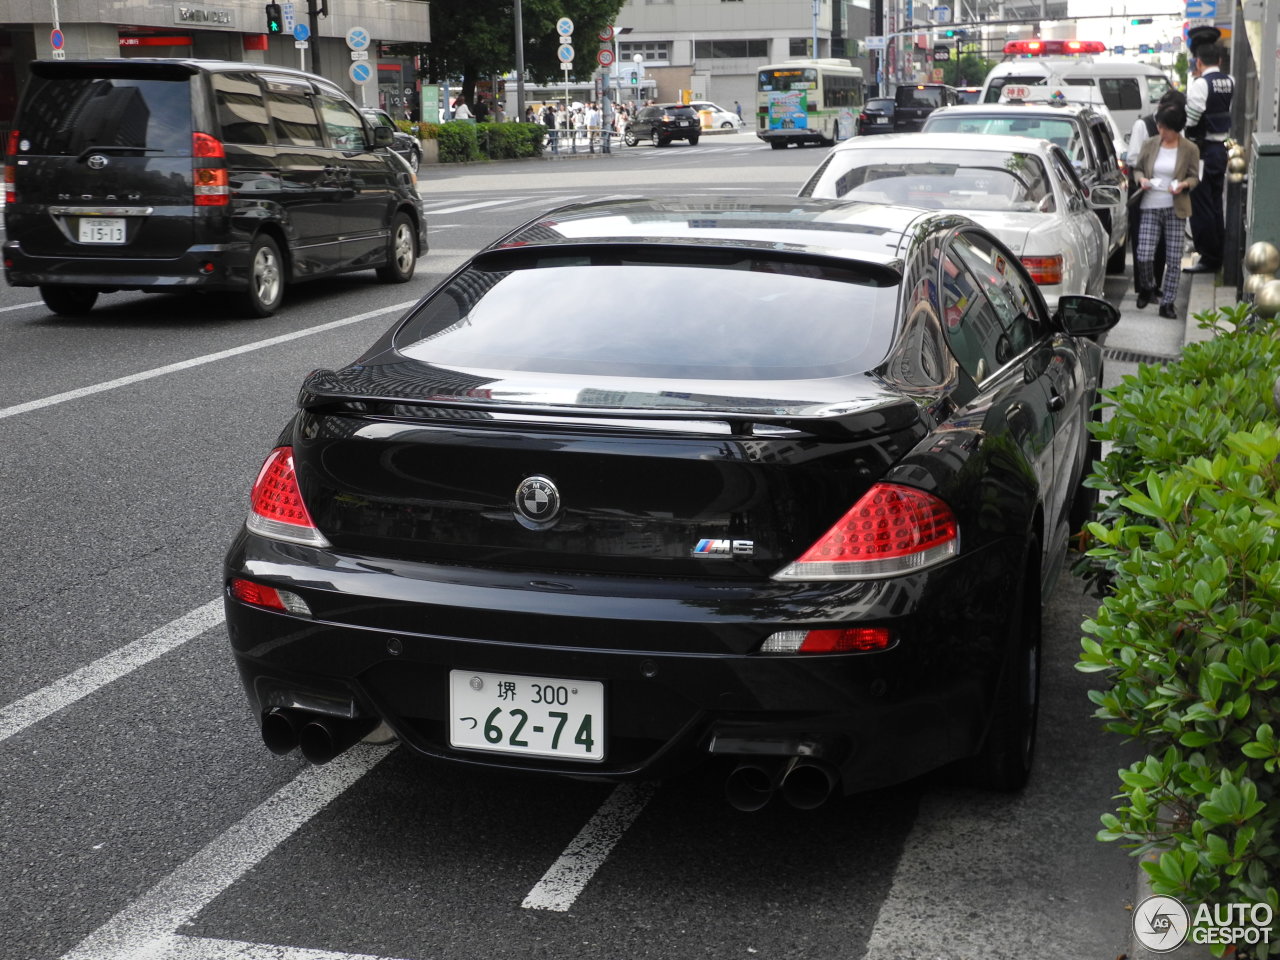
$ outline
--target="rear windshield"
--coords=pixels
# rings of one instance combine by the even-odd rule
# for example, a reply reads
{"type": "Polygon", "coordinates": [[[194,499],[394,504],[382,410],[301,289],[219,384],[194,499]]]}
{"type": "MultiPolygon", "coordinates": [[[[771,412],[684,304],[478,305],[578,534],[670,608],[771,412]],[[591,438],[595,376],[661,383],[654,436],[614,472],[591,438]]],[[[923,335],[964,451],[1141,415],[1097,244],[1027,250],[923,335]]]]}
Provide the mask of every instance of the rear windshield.
{"type": "Polygon", "coordinates": [[[960,150],[954,151],[944,160],[931,158],[925,149],[898,149],[835,152],[812,193],[817,197],[906,204],[933,209],[996,210],[1033,212],[1052,192],[1042,160],[1032,154],[960,150]]]}
{"type": "Polygon", "coordinates": [[[1003,88],[1009,85],[1042,85],[1047,83],[1047,78],[1044,73],[1027,75],[1013,75],[990,77],[983,101],[991,104],[998,102],[1003,88]]]}
{"type": "Polygon", "coordinates": [[[692,116],[695,112],[691,106],[681,105],[671,106],[662,108],[662,112],[667,115],[680,116],[692,116]]]}
{"type": "Polygon", "coordinates": [[[1050,140],[1063,148],[1072,159],[1083,158],[1084,154],[1080,141],[1077,125],[1069,118],[1024,116],[1002,114],[998,116],[975,116],[957,113],[953,114],[934,114],[926,121],[926,133],[973,133],[1023,136],[1050,140]]]}
{"type": "Polygon", "coordinates": [[[941,88],[925,86],[903,86],[896,91],[896,101],[899,106],[906,107],[938,107],[943,105],[943,92],[941,88]]]}
{"type": "Polygon", "coordinates": [[[892,110],[895,104],[893,99],[885,98],[873,98],[867,100],[865,108],[868,110],[892,110]]]}
{"type": "Polygon", "coordinates": [[[717,264],[691,250],[688,263],[671,263],[669,251],[659,259],[637,254],[544,256],[514,269],[471,269],[456,277],[412,315],[395,336],[397,350],[410,358],[435,365],[476,371],[523,371],[561,374],[670,379],[777,380],[839,376],[865,372],[885,357],[893,325],[896,287],[884,286],[858,268],[727,254],[717,264]]]}
{"type": "Polygon", "coordinates": [[[1142,110],[1145,106],[1142,86],[1137,78],[1096,78],[1081,77],[1083,78],[1067,78],[1065,84],[1075,86],[1096,86],[1099,90],[1106,106],[1113,110],[1142,110]]]}
{"type": "Polygon", "coordinates": [[[64,78],[46,79],[33,76],[20,121],[20,150],[37,155],[77,156],[92,147],[131,148],[142,156],[189,156],[192,148],[192,126],[189,79],[64,78]]]}

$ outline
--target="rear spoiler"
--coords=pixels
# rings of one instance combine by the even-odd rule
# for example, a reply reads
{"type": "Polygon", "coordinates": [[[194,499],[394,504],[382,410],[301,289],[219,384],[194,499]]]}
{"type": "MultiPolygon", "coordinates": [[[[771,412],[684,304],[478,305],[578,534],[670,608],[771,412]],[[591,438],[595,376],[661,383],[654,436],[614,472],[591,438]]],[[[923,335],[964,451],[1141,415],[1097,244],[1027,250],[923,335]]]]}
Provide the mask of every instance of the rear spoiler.
{"type": "Polygon", "coordinates": [[[631,408],[512,403],[487,398],[440,395],[426,396],[397,396],[393,393],[362,389],[346,381],[340,372],[319,369],[307,377],[296,401],[300,410],[313,413],[401,419],[418,415],[426,419],[481,421],[493,419],[498,412],[517,416],[524,420],[575,421],[722,423],[733,436],[753,436],[758,426],[796,431],[820,439],[843,440],[888,434],[915,427],[922,437],[925,431],[917,402],[907,397],[882,397],[866,402],[855,401],[798,408],[795,413],[684,407],[660,408],[631,408]]]}

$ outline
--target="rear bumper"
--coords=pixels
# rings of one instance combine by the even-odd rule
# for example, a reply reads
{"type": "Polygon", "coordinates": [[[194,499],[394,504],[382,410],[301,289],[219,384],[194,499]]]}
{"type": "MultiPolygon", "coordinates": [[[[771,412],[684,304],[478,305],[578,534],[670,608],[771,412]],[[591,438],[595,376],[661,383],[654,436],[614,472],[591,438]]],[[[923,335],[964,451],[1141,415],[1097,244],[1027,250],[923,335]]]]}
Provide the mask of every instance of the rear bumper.
{"type": "Polygon", "coordinates": [[[277,613],[226,597],[227,622],[233,653],[255,717],[278,706],[383,720],[417,753],[461,763],[610,779],[661,777],[723,755],[806,753],[833,766],[850,792],[900,782],[976,752],[985,732],[1008,631],[1003,601],[1018,576],[1002,557],[1019,555],[1005,544],[910,577],[842,584],[799,584],[653,581],[558,573],[480,570],[343,556],[275,542],[242,532],[228,555],[225,574],[293,591],[309,603],[313,618],[277,613]],[[609,741],[603,762],[589,763],[454,749],[449,743],[449,673],[450,669],[603,682],[609,741]],[[897,641],[889,650],[866,654],[772,655],[756,652],[764,638],[777,630],[859,624],[888,626],[897,641]]]}
{"type": "Polygon", "coordinates": [[[39,256],[28,255],[19,241],[11,240],[3,244],[6,279],[11,286],[65,285],[112,289],[173,288],[242,289],[247,285],[250,243],[194,245],[178,257],[169,259],[39,256]]]}
{"type": "Polygon", "coordinates": [[[778,142],[789,143],[823,142],[823,135],[819,130],[806,128],[795,128],[793,129],[771,129],[757,132],[758,138],[768,143],[778,142]]]}

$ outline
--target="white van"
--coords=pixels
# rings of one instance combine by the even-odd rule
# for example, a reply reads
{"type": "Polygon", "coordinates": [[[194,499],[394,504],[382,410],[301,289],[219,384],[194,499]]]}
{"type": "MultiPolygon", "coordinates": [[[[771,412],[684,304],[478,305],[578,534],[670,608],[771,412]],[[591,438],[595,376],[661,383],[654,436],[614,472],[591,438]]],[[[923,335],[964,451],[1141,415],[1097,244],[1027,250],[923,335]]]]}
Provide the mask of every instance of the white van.
{"type": "Polygon", "coordinates": [[[1004,49],[1007,59],[993,67],[984,84],[981,103],[1000,102],[1003,87],[1010,84],[1027,86],[1056,84],[1095,87],[1126,137],[1139,117],[1153,111],[1157,102],[1170,87],[1169,77],[1158,67],[1119,57],[1097,55],[1106,53],[1106,45],[1100,41],[1056,40],[1024,40],[1007,42],[1004,49]]]}

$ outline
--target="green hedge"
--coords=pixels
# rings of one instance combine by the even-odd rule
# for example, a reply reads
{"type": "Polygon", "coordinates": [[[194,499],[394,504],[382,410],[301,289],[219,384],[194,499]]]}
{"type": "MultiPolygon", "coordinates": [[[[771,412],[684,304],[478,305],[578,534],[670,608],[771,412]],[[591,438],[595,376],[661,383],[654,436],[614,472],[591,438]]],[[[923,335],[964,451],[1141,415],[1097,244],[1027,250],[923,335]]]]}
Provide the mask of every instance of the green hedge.
{"type": "Polygon", "coordinates": [[[436,126],[436,137],[439,142],[439,162],[461,162],[532,157],[541,155],[545,136],[545,128],[540,124],[510,122],[496,123],[476,123],[468,121],[453,121],[436,126]]]}
{"type": "MultiPolygon", "coordinates": [[[[1280,343],[1273,328],[1250,329],[1244,306],[1197,318],[1216,329],[1215,339],[1186,347],[1181,361],[1162,367],[1145,367],[1102,395],[1111,419],[1092,425],[1097,438],[1114,445],[1087,482],[1104,493],[1104,507],[1087,529],[1095,540],[1084,561],[1085,571],[1106,594],[1095,618],[1086,621],[1078,670],[1100,673],[1109,686],[1089,693],[1107,729],[1143,743],[1148,755],[1120,773],[1117,812],[1104,815],[1099,840],[1126,840],[1136,854],[1158,853],[1142,862],[1155,891],[1195,904],[1268,903],[1280,918],[1280,735],[1280,419],[1271,396],[1280,368],[1280,343]]],[[[1267,944],[1249,948],[1257,958],[1280,955],[1279,924],[1267,944]]]]}

